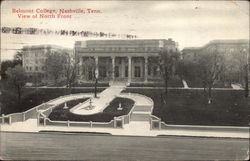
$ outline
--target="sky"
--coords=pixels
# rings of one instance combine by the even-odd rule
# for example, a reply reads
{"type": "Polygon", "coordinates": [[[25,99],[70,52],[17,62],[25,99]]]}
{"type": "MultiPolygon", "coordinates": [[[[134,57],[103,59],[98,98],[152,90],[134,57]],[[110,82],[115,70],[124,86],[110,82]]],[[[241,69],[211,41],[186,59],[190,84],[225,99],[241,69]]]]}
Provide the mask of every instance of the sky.
{"type": "MultiPolygon", "coordinates": [[[[197,47],[202,46],[214,39],[249,39],[249,1],[157,1],[32,1],[3,1],[1,4],[1,27],[30,27],[57,30],[76,30],[80,31],[85,30],[101,32],[110,32],[120,34],[132,34],[137,35],[138,39],[166,39],[171,38],[179,44],[179,48],[182,49],[185,47],[197,47]],[[63,19],[51,18],[44,19],[40,18],[34,19],[26,19],[18,18],[17,13],[12,13],[13,8],[22,10],[51,9],[79,9],[86,10],[87,8],[95,10],[100,10],[101,13],[81,14],[72,14],[72,19],[63,19]]],[[[49,44],[59,45],[64,47],[73,48],[75,41],[94,39],[92,38],[61,36],[27,35],[1,34],[1,60],[12,59],[16,51],[26,45],[49,44]]]]}

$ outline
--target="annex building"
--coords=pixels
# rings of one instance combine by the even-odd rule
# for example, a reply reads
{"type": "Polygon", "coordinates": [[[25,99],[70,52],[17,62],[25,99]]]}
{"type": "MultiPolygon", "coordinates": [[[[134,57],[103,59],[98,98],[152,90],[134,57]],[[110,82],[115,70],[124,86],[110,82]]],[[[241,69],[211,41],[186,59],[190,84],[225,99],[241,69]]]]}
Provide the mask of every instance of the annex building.
{"type": "Polygon", "coordinates": [[[77,41],[75,42],[74,51],[76,58],[79,62],[78,63],[77,74],[78,82],[86,82],[91,81],[95,79],[95,75],[98,75],[98,79],[101,81],[112,81],[133,82],[140,82],[157,81],[161,80],[160,72],[159,67],[156,63],[159,58],[159,52],[166,50],[178,51],[178,44],[171,39],[139,39],[137,40],[99,40],[77,41]]]}
{"type": "MultiPolygon", "coordinates": [[[[72,55],[72,50],[59,46],[53,45],[34,45],[32,46],[24,46],[22,49],[22,57],[23,61],[22,65],[26,72],[30,82],[35,83],[33,84],[38,84],[42,82],[46,82],[47,83],[52,82],[52,78],[46,71],[46,67],[45,63],[48,56],[48,54],[52,54],[56,52],[61,53],[66,50],[67,52],[68,53],[72,55]]],[[[62,74],[59,79],[62,80],[64,80],[66,75],[62,74]]]]}
{"type": "MultiPolygon", "coordinates": [[[[182,51],[182,58],[186,61],[195,62],[199,61],[199,56],[203,54],[207,54],[212,53],[220,54],[223,58],[223,61],[220,63],[224,63],[224,65],[227,71],[227,76],[221,75],[219,76],[222,78],[226,81],[236,83],[244,84],[244,78],[246,74],[245,71],[245,66],[250,63],[249,50],[249,40],[247,39],[237,39],[233,40],[213,40],[203,46],[199,47],[185,47],[182,51]]],[[[248,77],[250,77],[249,74],[248,77]]]]}

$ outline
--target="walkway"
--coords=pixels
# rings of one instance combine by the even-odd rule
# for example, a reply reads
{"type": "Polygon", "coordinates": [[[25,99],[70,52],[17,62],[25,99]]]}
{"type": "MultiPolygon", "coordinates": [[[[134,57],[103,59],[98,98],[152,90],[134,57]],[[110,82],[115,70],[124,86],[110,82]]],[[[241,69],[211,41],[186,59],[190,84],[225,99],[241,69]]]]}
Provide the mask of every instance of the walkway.
{"type": "Polygon", "coordinates": [[[89,115],[98,113],[103,111],[116,96],[126,87],[124,86],[112,86],[106,89],[102,92],[101,92],[97,98],[92,97],[86,101],[72,108],[70,111],[75,114],[82,115],[89,115]]]}
{"type": "Polygon", "coordinates": [[[26,132],[38,132],[42,130],[50,131],[79,132],[98,132],[102,133],[104,132],[109,133],[113,135],[121,135],[142,136],[155,136],[159,135],[180,136],[185,136],[206,137],[211,137],[232,138],[240,138],[249,139],[249,132],[247,129],[245,132],[229,131],[209,131],[209,128],[207,131],[196,129],[195,128],[191,130],[174,129],[164,130],[150,130],[150,128],[149,124],[144,124],[143,122],[139,121],[133,121],[129,123],[131,124],[126,124],[123,129],[109,128],[101,128],[79,127],[74,127],[52,126],[38,126],[37,123],[37,119],[29,119],[28,121],[22,122],[13,123],[12,125],[7,125],[5,124],[0,127],[1,131],[5,131],[26,132]]]}
{"type": "Polygon", "coordinates": [[[122,93],[120,96],[129,98],[130,99],[134,100],[135,103],[134,108],[133,108],[131,117],[129,125],[130,124],[134,121],[141,121],[141,124],[147,124],[149,125],[150,116],[153,108],[153,103],[152,99],[146,96],[140,94],[132,93],[122,93]]]}
{"type": "Polygon", "coordinates": [[[189,88],[189,87],[186,81],[183,79],[182,82],[185,89],[189,88]]]}
{"type": "Polygon", "coordinates": [[[232,88],[238,90],[239,90],[243,89],[241,85],[239,84],[231,84],[232,88]]]}

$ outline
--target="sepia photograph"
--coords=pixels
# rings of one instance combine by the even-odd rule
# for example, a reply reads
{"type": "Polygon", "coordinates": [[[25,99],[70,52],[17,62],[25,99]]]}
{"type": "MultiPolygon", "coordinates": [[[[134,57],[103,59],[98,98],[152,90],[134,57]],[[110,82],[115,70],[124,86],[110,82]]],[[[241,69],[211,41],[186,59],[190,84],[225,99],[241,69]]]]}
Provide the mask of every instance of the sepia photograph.
{"type": "Polygon", "coordinates": [[[148,0],[102,0],[98,1],[86,0],[57,0],[32,1],[2,0],[1,4],[0,89],[0,160],[105,160],[114,161],[195,160],[249,160],[250,134],[250,91],[249,16],[249,1],[245,0],[187,0],[183,1],[165,0],[158,1],[148,0]]]}

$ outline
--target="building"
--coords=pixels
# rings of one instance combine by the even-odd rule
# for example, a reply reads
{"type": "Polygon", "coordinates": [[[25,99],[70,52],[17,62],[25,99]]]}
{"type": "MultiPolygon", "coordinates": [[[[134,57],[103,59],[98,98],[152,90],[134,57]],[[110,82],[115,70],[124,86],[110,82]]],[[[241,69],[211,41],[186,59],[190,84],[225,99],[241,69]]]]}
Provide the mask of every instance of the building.
{"type": "Polygon", "coordinates": [[[171,39],[166,40],[164,39],[140,39],[136,40],[99,40],[77,41],[76,40],[74,50],[77,61],[79,59],[78,68],[78,81],[81,82],[90,81],[95,79],[95,74],[97,74],[100,81],[112,81],[135,82],[140,82],[157,81],[161,79],[159,68],[155,63],[159,57],[159,52],[166,50],[178,51],[178,44],[171,39]]]}
{"type": "Polygon", "coordinates": [[[199,56],[199,54],[211,52],[218,52],[224,54],[227,58],[228,59],[233,59],[240,56],[239,53],[245,53],[245,55],[247,55],[246,53],[249,53],[249,40],[243,39],[240,39],[236,40],[215,40],[211,41],[207,44],[201,47],[187,47],[182,50],[182,56],[184,60],[196,61],[197,56],[199,56]]]}
{"type": "MultiPolygon", "coordinates": [[[[67,53],[72,53],[71,50],[58,46],[52,45],[36,45],[32,46],[25,46],[22,48],[23,66],[23,67],[25,70],[29,79],[29,82],[36,83],[46,82],[47,83],[52,82],[52,80],[51,78],[46,72],[45,62],[49,53],[60,52],[67,50],[67,53]]],[[[60,79],[64,79],[66,75],[62,75],[60,79]]]]}
{"type": "Polygon", "coordinates": [[[249,40],[243,39],[239,39],[235,40],[215,40],[211,41],[207,44],[201,47],[188,47],[183,49],[182,52],[182,56],[183,60],[195,62],[198,61],[199,56],[203,54],[213,53],[220,54],[223,56],[223,62],[225,66],[227,72],[227,76],[222,76],[224,77],[228,77],[224,79],[230,79],[226,81],[244,84],[245,67],[244,66],[250,62],[249,51],[249,40]]]}

